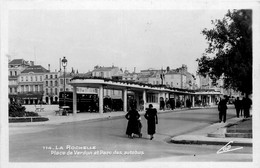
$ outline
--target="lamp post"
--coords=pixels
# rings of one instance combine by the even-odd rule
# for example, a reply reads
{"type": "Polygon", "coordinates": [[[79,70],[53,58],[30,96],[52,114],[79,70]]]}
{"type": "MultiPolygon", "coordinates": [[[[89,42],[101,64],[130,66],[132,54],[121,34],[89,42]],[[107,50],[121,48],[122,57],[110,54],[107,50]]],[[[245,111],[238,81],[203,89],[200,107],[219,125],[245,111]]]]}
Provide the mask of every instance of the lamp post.
{"type": "Polygon", "coordinates": [[[64,95],[63,93],[64,97],[64,102],[63,106],[65,106],[65,69],[67,65],[67,59],[64,57],[62,60],[62,65],[64,68],[64,95]]]}

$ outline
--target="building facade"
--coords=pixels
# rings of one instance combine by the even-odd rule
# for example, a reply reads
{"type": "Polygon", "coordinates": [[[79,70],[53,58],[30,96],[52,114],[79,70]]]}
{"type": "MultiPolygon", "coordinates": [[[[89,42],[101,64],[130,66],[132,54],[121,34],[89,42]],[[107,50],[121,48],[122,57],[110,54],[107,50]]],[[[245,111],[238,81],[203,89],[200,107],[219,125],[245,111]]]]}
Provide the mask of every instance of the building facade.
{"type": "Polygon", "coordinates": [[[38,104],[42,102],[43,101],[44,89],[43,91],[44,86],[44,82],[45,74],[50,72],[40,65],[34,65],[28,67],[24,70],[23,70],[18,78],[18,96],[23,104],[38,104]]]}
{"type": "Polygon", "coordinates": [[[34,63],[32,62],[26,61],[22,59],[14,59],[8,63],[8,70],[9,90],[9,102],[15,101],[17,100],[18,90],[18,78],[22,71],[28,67],[32,64],[34,63]]]}
{"type": "Polygon", "coordinates": [[[48,104],[58,104],[59,96],[59,81],[60,73],[58,72],[46,72],[44,76],[44,93],[43,100],[48,104]]]}

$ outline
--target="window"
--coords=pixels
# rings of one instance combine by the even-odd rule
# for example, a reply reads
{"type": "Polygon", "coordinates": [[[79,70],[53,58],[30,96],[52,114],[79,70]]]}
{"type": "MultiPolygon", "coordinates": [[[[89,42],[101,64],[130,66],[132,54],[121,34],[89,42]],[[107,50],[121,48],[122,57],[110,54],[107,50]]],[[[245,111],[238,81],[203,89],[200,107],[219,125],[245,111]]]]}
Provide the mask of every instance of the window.
{"type": "Polygon", "coordinates": [[[40,76],[40,81],[42,81],[42,76],[40,76]]]}
{"type": "Polygon", "coordinates": [[[48,88],[46,88],[46,96],[48,93],[48,88]]]}
{"type": "Polygon", "coordinates": [[[69,79],[66,79],[66,84],[70,83],[69,82],[69,79]]]}
{"type": "Polygon", "coordinates": [[[55,95],[59,94],[58,93],[58,89],[56,87],[55,89],[55,95]]]}
{"type": "Polygon", "coordinates": [[[63,83],[63,79],[60,79],[61,86],[63,83]]]}
{"type": "Polygon", "coordinates": [[[57,75],[55,75],[55,78],[57,78],[57,75]]]}
{"type": "Polygon", "coordinates": [[[38,92],[39,90],[38,89],[38,85],[35,85],[35,91],[38,92]]]}
{"type": "Polygon", "coordinates": [[[33,81],[33,76],[31,76],[31,81],[33,81]]]}
{"type": "Polygon", "coordinates": [[[158,103],[158,94],[154,94],[150,93],[150,95],[148,92],[147,97],[147,103],[158,103]]]}
{"type": "Polygon", "coordinates": [[[68,87],[67,89],[66,87],[66,91],[69,91],[68,87]]]}
{"type": "Polygon", "coordinates": [[[48,81],[46,81],[46,86],[48,86],[48,81]]]}
{"type": "Polygon", "coordinates": [[[48,79],[48,75],[46,75],[46,79],[48,79]]]}
{"type": "Polygon", "coordinates": [[[51,80],[53,76],[51,74],[50,76],[51,80]]]}
{"type": "Polygon", "coordinates": [[[14,92],[17,93],[17,88],[14,88],[14,92]]]}
{"type": "Polygon", "coordinates": [[[21,92],[24,92],[24,87],[25,86],[21,85],[21,92]]]}
{"type": "Polygon", "coordinates": [[[58,86],[58,81],[55,81],[55,86],[58,86]]]}
{"type": "Polygon", "coordinates": [[[17,76],[17,71],[15,71],[15,76],[17,76]]]}
{"type": "Polygon", "coordinates": [[[28,76],[26,76],[26,81],[28,81],[28,76]]]}
{"type": "Polygon", "coordinates": [[[23,77],[21,77],[21,81],[23,82],[23,77]]]}
{"type": "Polygon", "coordinates": [[[53,89],[51,87],[50,91],[51,95],[53,93],[53,89]]]}
{"type": "Polygon", "coordinates": [[[12,71],[10,71],[10,76],[12,76],[12,71]]]}
{"type": "Polygon", "coordinates": [[[60,91],[61,92],[64,90],[61,88],[60,91]]]}
{"type": "Polygon", "coordinates": [[[50,86],[53,86],[53,81],[50,81],[50,86]]]}

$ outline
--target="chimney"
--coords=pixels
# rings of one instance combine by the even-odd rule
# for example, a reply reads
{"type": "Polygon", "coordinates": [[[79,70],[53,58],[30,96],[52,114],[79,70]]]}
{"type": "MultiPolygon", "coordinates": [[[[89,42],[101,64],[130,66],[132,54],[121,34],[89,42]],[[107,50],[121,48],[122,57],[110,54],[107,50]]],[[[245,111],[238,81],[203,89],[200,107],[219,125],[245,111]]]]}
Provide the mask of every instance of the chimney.
{"type": "Polygon", "coordinates": [[[30,61],[30,66],[34,66],[34,61],[30,61]]]}
{"type": "Polygon", "coordinates": [[[50,64],[48,64],[48,69],[50,72],[50,64]]]}

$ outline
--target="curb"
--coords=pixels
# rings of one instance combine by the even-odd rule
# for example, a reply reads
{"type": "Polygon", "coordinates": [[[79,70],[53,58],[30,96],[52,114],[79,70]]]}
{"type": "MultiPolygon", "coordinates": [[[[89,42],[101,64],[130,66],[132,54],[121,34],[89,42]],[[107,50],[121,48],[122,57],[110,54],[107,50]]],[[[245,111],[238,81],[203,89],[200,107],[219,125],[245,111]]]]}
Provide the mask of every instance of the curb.
{"type": "Polygon", "coordinates": [[[252,147],[253,145],[252,143],[253,139],[249,136],[241,137],[240,134],[235,137],[227,137],[226,134],[227,126],[232,125],[235,123],[239,122],[240,121],[235,121],[236,118],[231,118],[230,121],[231,122],[226,124],[228,125],[214,125],[214,124],[207,127],[206,128],[203,134],[189,134],[172,137],[170,142],[177,144],[185,144],[214,145],[225,145],[230,142],[232,142],[231,146],[245,146],[252,147]],[[209,130],[209,128],[211,129],[215,129],[215,130],[208,133],[207,130],[209,130]]]}
{"type": "MultiPolygon", "coordinates": [[[[199,140],[176,140],[172,139],[171,142],[177,144],[189,144],[204,145],[225,145],[229,142],[227,141],[215,141],[199,140]]],[[[235,140],[232,144],[232,146],[241,146],[252,147],[252,143],[242,142],[235,142],[235,140]]]]}

